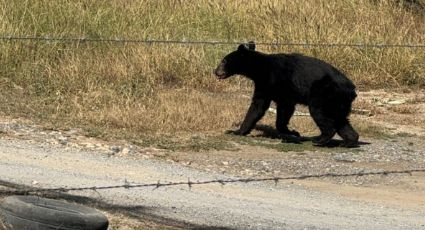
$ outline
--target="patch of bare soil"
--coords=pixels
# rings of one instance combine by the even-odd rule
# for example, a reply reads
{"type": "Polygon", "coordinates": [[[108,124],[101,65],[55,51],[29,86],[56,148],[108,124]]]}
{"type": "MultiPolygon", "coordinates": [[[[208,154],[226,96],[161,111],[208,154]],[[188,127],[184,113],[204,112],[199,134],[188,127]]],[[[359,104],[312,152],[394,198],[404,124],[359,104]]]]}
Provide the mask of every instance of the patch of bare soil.
{"type": "Polygon", "coordinates": [[[425,90],[406,92],[390,92],[382,90],[377,90],[375,91],[361,92],[353,106],[358,109],[353,112],[362,113],[367,116],[362,116],[361,119],[375,124],[387,129],[392,133],[397,134],[404,134],[421,136],[425,136],[425,90]]]}

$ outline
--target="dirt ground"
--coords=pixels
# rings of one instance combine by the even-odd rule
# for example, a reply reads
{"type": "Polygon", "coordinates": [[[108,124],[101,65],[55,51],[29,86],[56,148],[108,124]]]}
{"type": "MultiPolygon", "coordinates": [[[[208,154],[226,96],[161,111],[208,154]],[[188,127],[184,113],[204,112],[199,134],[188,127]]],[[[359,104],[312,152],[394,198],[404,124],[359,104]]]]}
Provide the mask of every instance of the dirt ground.
{"type": "MultiPolygon", "coordinates": [[[[349,172],[361,170],[396,170],[416,168],[425,168],[425,115],[425,90],[419,91],[400,90],[393,92],[378,90],[379,91],[360,92],[358,98],[355,103],[352,118],[360,123],[365,122],[385,131],[388,136],[366,137],[361,137],[362,147],[358,149],[324,149],[318,148],[313,151],[294,152],[296,151],[282,152],[273,149],[247,145],[239,146],[240,151],[188,152],[181,152],[169,154],[167,159],[200,169],[243,176],[276,176],[314,174],[333,172],[349,172]]],[[[425,174],[420,174],[379,177],[364,177],[295,181],[293,183],[323,191],[340,195],[353,199],[384,204],[407,206],[424,209],[425,205],[425,174]]]]}
{"type": "Polygon", "coordinates": [[[399,90],[388,92],[390,91],[378,90],[365,92],[361,92],[353,106],[358,109],[353,112],[362,115],[360,120],[365,120],[376,124],[394,134],[408,135],[424,137],[425,135],[425,116],[423,115],[425,112],[425,89],[419,91],[399,90]]]}
{"type": "MultiPolygon", "coordinates": [[[[331,173],[343,173],[368,171],[416,169],[420,168],[425,169],[425,103],[425,90],[419,91],[399,90],[395,92],[381,91],[360,92],[351,118],[359,125],[366,123],[373,126],[372,134],[368,133],[370,128],[362,129],[367,135],[362,135],[360,148],[351,149],[337,148],[316,148],[308,141],[300,145],[286,143],[282,144],[280,140],[261,137],[257,142],[258,131],[240,141],[229,141],[233,147],[229,150],[185,151],[173,151],[150,147],[140,147],[121,141],[104,141],[79,135],[77,130],[59,131],[45,130],[41,127],[24,123],[19,120],[2,117],[0,133],[1,139],[24,139],[31,143],[44,143],[65,148],[75,148],[100,152],[114,158],[158,160],[171,165],[179,165],[201,172],[240,177],[266,177],[331,173]],[[290,146],[282,150],[279,146],[290,146]]],[[[402,174],[398,175],[370,176],[297,180],[285,182],[298,186],[355,201],[369,203],[377,205],[425,211],[425,173],[415,173],[411,175],[402,174]]],[[[181,225],[159,224],[157,220],[141,219],[117,212],[107,213],[113,225],[112,229],[136,229],[146,225],[150,228],[185,228],[181,225]]]]}

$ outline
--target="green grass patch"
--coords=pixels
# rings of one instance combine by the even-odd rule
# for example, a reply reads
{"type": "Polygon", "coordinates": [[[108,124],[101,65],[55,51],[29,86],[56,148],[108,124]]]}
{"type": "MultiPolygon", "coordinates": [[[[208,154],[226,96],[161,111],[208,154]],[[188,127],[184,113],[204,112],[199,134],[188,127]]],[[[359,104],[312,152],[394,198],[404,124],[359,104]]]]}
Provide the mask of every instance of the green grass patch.
{"type": "Polygon", "coordinates": [[[307,151],[332,152],[345,152],[349,151],[351,152],[360,151],[360,149],[354,148],[349,149],[340,147],[315,147],[311,141],[304,141],[298,144],[294,143],[287,143],[283,142],[279,139],[274,139],[262,137],[224,135],[202,135],[183,138],[178,138],[170,136],[153,137],[151,136],[132,141],[134,144],[145,147],[152,147],[174,151],[186,151],[197,152],[222,150],[229,151],[239,151],[242,146],[253,146],[276,150],[280,152],[299,152],[301,153],[307,151]]]}
{"type": "Polygon", "coordinates": [[[132,142],[137,145],[147,147],[154,147],[167,150],[174,151],[189,151],[198,152],[216,150],[222,150],[235,151],[239,149],[231,142],[220,136],[205,136],[201,137],[197,136],[193,136],[185,138],[178,138],[170,136],[166,136],[156,137],[148,136],[141,139],[133,140],[132,142]]]}
{"type": "Polygon", "coordinates": [[[336,152],[359,151],[359,149],[354,148],[350,148],[350,149],[337,146],[339,142],[335,140],[335,146],[329,147],[320,147],[316,146],[310,141],[303,141],[300,143],[290,143],[284,142],[280,139],[274,139],[263,137],[254,137],[246,136],[248,137],[240,136],[232,136],[230,137],[225,137],[235,142],[242,145],[248,145],[255,146],[272,149],[276,150],[280,152],[303,152],[308,151],[331,152],[336,152]]]}

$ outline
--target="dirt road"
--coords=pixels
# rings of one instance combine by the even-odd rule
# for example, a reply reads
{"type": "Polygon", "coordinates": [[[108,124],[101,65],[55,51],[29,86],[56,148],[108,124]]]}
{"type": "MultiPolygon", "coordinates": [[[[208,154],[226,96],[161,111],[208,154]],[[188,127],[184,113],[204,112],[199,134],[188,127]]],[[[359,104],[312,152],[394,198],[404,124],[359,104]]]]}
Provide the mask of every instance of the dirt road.
{"type": "MultiPolygon", "coordinates": [[[[141,189],[118,189],[72,193],[90,197],[131,212],[134,217],[138,215],[163,219],[168,226],[178,222],[181,227],[219,227],[245,229],[425,229],[425,207],[420,205],[415,206],[355,199],[344,195],[344,188],[338,193],[326,191],[327,186],[318,182],[310,186],[304,186],[297,183],[281,182],[276,186],[272,183],[261,183],[193,186],[189,191],[188,186],[159,188],[155,190],[151,188],[141,189]]],[[[37,187],[46,187],[123,185],[124,180],[136,183],[149,183],[173,181],[186,181],[189,177],[193,181],[231,177],[223,173],[208,172],[174,163],[147,159],[124,157],[112,157],[96,151],[87,151],[15,139],[0,139],[0,179],[37,187]]]]}

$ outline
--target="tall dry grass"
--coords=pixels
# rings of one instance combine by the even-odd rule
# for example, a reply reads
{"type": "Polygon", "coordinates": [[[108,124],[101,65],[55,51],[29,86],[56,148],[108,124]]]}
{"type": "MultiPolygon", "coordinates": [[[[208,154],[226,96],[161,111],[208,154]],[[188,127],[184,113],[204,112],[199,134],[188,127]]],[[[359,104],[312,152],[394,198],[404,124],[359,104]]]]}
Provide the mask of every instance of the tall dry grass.
{"type": "MultiPolygon", "coordinates": [[[[135,138],[149,134],[204,132],[223,130],[242,117],[250,99],[237,95],[249,95],[250,83],[240,78],[219,82],[211,74],[213,68],[226,53],[237,47],[231,46],[119,44],[101,43],[69,43],[21,41],[4,42],[0,42],[0,110],[4,115],[26,117],[62,128],[71,127],[82,127],[96,135],[128,137],[135,138]]],[[[0,35],[70,37],[198,40],[307,42],[320,43],[394,43],[425,44],[425,18],[423,14],[406,6],[403,1],[381,0],[300,0],[296,1],[267,0],[263,1],[245,0],[226,1],[222,0],[146,0],[140,1],[118,0],[103,1],[99,0],[56,0],[0,0],[0,35]]],[[[266,52],[300,52],[323,59],[337,66],[348,74],[361,89],[401,86],[425,87],[425,49],[390,48],[383,49],[280,47],[259,46],[258,50],[266,52]]]]}

